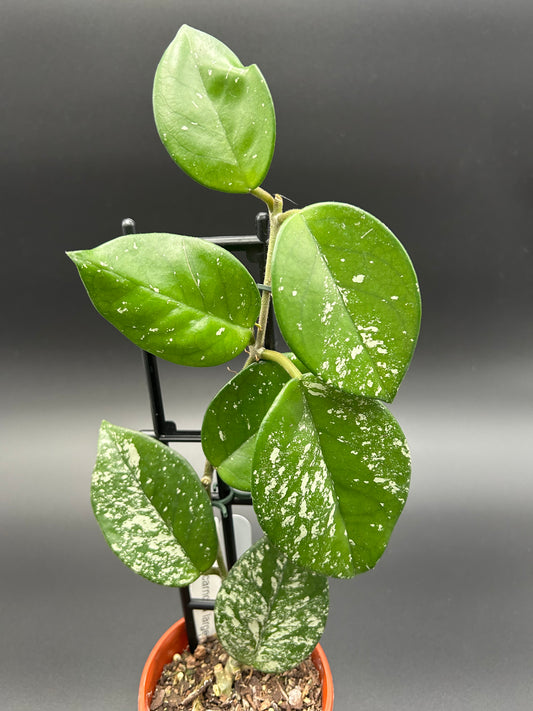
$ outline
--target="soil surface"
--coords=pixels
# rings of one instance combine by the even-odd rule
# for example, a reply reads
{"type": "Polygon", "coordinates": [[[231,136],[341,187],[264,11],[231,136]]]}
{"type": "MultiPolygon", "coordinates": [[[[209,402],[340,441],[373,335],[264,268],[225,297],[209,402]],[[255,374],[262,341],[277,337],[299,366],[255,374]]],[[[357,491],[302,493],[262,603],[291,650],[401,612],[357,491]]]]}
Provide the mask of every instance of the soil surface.
{"type": "Polygon", "coordinates": [[[215,636],[198,645],[193,655],[187,650],[174,656],[173,661],[166,665],[155,691],[150,707],[151,711],[216,711],[221,708],[230,711],[289,711],[293,710],[312,711],[322,711],[322,697],[320,677],[310,657],[292,670],[277,675],[260,672],[249,667],[231,668],[231,662],[215,636]],[[228,670],[230,678],[234,672],[233,689],[228,687],[228,670]]]}

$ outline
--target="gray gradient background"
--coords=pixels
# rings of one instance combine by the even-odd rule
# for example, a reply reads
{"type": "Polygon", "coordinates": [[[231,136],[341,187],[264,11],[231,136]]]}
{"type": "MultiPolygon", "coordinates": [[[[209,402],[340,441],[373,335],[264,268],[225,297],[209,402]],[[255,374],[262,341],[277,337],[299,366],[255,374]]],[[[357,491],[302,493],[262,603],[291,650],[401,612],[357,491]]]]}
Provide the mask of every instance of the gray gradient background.
{"type": "MultiPolygon", "coordinates": [[[[100,418],[137,429],[151,425],[139,353],[93,311],[64,250],[90,247],[118,235],[122,217],[135,217],[140,231],[168,231],[201,235],[250,233],[259,204],[252,198],[213,193],[190,181],[172,164],[158,140],[151,115],[151,83],[156,64],[178,27],[184,22],[219,36],[247,63],[258,62],[270,85],[278,116],[278,145],[265,187],[305,204],[330,199],[354,203],[381,217],[407,246],[419,273],[424,301],[423,327],[416,357],[393,407],[414,451],[412,494],[386,553],[374,571],[348,582],[332,582],[330,617],[323,641],[334,672],[337,711],[527,711],[533,707],[533,626],[531,416],[533,149],[533,4],[528,0],[390,0],[270,1],[4,0],[0,2],[1,131],[2,333],[2,493],[0,504],[1,709],[134,710],[139,673],[153,641],[179,616],[179,593],[150,584],[126,570],[107,548],[91,515],[88,490],[100,418]]],[[[199,425],[203,408],[228,376],[224,368],[200,372],[164,366],[168,415],[185,427],[199,425]]]]}

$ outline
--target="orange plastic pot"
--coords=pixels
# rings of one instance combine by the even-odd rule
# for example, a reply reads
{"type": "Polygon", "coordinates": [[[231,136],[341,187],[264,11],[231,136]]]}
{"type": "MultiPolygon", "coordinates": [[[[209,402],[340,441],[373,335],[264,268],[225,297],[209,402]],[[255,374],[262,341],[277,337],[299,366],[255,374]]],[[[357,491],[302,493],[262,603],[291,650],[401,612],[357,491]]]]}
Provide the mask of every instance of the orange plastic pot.
{"type": "MultiPolygon", "coordinates": [[[[138,700],[138,711],[149,711],[152,697],[156,686],[165,665],[170,662],[175,654],[184,651],[188,644],[184,619],[182,618],[169,628],[160,638],[152,650],[145,664],[140,681],[138,700]]],[[[312,661],[319,672],[322,684],[322,711],[333,711],[334,692],[333,683],[330,667],[322,647],[318,644],[312,654],[312,661]]]]}

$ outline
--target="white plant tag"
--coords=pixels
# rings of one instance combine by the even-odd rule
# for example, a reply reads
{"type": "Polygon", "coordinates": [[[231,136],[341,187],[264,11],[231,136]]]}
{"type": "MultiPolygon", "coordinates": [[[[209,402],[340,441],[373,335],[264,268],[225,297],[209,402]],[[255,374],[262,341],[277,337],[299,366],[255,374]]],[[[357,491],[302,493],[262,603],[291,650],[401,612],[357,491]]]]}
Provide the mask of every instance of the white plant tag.
{"type": "MultiPolygon", "coordinates": [[[[203,600],[215,600],[216,596],[221,585],[221,580],[219,576],[215,575],[202,575],[189,586],[190,594],[191,598],[203,600]]],[[[237,557],[240,557],[252,544],[252,531],[250,521],[240,514],[233,514],[233,523],[234,527],[237,557]]],[[[193,610],[193,618],[195,623],[198,640],[215,634],[214,615],[213,611],[209,610],[193,610]]],[[[216,518],[217,531],[223,547],[223,540],[220,520],[216,518]]]]}

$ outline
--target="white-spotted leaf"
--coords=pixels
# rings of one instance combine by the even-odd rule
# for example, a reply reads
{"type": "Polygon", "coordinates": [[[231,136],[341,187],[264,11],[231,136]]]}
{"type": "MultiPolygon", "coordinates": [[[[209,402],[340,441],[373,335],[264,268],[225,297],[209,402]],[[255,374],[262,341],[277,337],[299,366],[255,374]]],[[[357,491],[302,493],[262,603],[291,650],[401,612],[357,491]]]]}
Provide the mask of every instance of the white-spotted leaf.
{"type": "Polygon", "coordinates": [[[215,609],[215,620],[218,637],[228,653],[240,662],[265,672],[280,673],[297,665],[311,653],[322,635],[326,622],[329,604],[328,583],[326,577],[301,568],[273,546],[267,538],[263,538],[243,555],[231,570],[218,593],[215,609]]]}
{"type": "Polygon", "coordinates": [[[274,544],[302,566],[329,576],[348,578],[372,568],[384,551],[407,497],[410,475],[410,457],[405,438],[396,420],[381,402],[343,392],[321,382],[315,376],[305,375],[301,380],[291,380],[284,388],[269,411],[259,430],[253,465],[252,494],[259,523],[274,544]]]}
{"type": "Polygon", "coordinates": [[[241,263],[223,248],[198,238],[161,233],[130,235],[118,238],[92,249],[69,253],[97,310],[136,345],[157,356],[175,363],[192,366],[211,366],[226,362],[241,352],[249,343],[260,306],[260,295],[252,277],[241,263]]]}
{"type": "Polygon", "coordinates": [[[101,426],[97,459],[92,478],[91,497],[94,512],[107,543],[120,559],[135,572],[156,583],[171,586],[186,586],[211,567],[216,557],[218,544],[213,514],[209,499],[195,472],[186,460],[168,447],[141,433],[116,426],[104,421],[101,426]]]}
{"type": "Polygon", "coordinates": [[[403,247],[389,229],[369,213],[350,205],[338,203],[319,203],[303,209],[282,223],[275,246],[272,271],[272,292],[275,311],[282,334],[292,350],[310,370],[327,382],[351,393],[392,401],[410,362],[419,332],[421,307],[417,279],[410,260],[403,247]]]}
{"type": "Polygon", "coordinates": [[[202,445],[204,453],[226,483],[235,488],[250,491],[251,485],[252,463],[257,433],[263,419],[274,400],[290,377],[278,364],[262,361],[252,364],[240,372],[221,389],[210,404],[206,412],[202,427],[202,445]]]}
{"type": "Polygon", "coordinates": [[[207,187],[230,193],[245,193],[261,184],[271,163],[275,140],[275,113],[269,89],[257,65],[244,66],[233,52],[220,41],[205,33],[183,24],[161,59],[154,80],[153,103],[156,125],[161,139],[173,160],[191,177],[207,187]]]}

